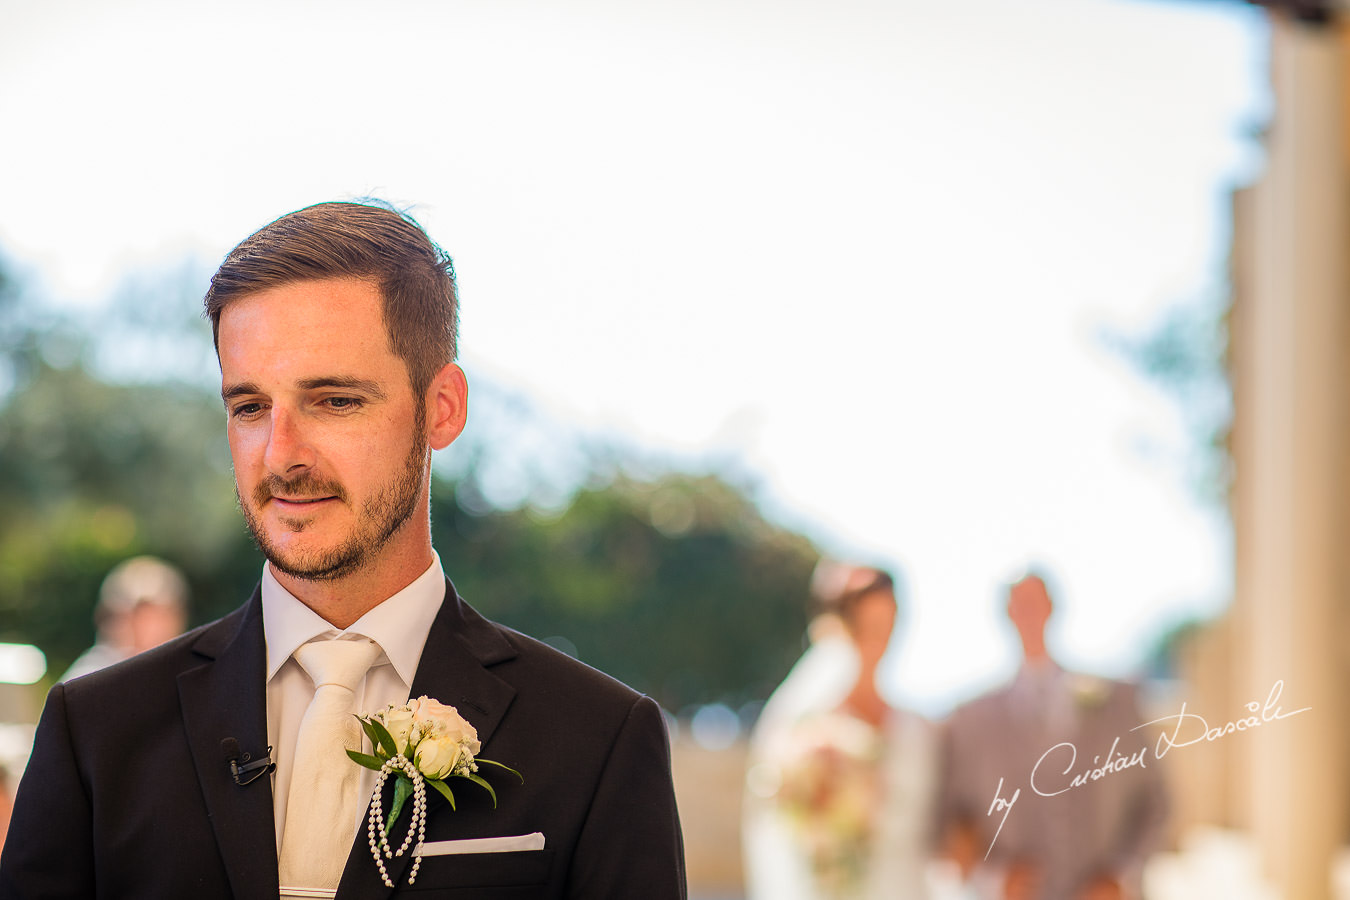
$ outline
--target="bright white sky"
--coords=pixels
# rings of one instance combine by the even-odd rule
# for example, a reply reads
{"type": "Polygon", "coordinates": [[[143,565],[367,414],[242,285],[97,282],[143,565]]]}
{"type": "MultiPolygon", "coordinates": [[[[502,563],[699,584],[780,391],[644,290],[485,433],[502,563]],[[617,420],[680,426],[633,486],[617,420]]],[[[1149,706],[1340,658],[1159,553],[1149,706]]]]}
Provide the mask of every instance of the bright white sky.
{"type": "Polygon", "coordinates": [[[621,435],[691,462],[729,458],[760,477],[774,516],[834,549],[900,565],[912,609],[889,676],[895,695],[934,709],[1010,670],[1014,646],[996,616],[998,583],[1020,559],[1043,561],[1062,587],[1055,643],[1066,663],[1097,671],[1127,672],[1168,622],[1221,608],[1230,582],[1226,525],[1197,506],[1176,469],[1140,454],[1140,445],[1180,448],[1185,439],[1175,406],[1099,344],[1103,329],[1142,330],[1169,304],[1211,295],[1223,285],[1226,189],[1251,177],[1261,162],[1251,135],[1266,115],[1261,15],[1239,4],[1094,0],[877,0],[570,0],[182,4],[58,0],[10,8],[0,35],[0,247],[68,303],[98,302],[126,273],[194,253],[210,261],[274,216],[316,201],[374,194],[408,205],[457,262],[463,296],[465,367],[527,393],[560,420],[621,435]]]}

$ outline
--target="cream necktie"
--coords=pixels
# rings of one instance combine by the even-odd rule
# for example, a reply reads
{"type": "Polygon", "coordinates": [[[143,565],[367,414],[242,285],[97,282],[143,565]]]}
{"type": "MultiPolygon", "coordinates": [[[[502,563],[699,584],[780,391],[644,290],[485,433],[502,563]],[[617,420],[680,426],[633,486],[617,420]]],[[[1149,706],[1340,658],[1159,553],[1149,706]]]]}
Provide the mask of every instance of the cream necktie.
{"type": "Polygon", "coordinates": [[[377,645],[366,639],[354,640],[325,640],[303,644],[293,655],[315,684],[315,693],[303,717],[296,742],[279,863],[280,884],[284,895],[286,887],[336,889],[355,836],[356,820],[362,799],[358,796],[361,768],[345,754],[346,748],[361,749],[361,729],[354,715],[354,692],[380,651],[377,645]]]}

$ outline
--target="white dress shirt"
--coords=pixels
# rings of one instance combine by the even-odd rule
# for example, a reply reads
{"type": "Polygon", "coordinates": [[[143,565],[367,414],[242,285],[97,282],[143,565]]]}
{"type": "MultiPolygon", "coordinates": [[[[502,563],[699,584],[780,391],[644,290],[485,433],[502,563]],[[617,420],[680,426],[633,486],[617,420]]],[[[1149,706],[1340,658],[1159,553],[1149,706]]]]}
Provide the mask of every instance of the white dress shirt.
{"type": "MultiPolygon", "coordinates": [[[[439,558],[434,552],[431,566],[406,588],[381,602],[346,630],[338,630],[283,588],[265,563],[261,583],[262,602],[267,659],[266,703],[268,740],[276,766],[272,779],[277,852],[284,830],[295,746],[302,718],[314,694],[314,685],[292,655],[298,647],[312,640],[342,639],[360,635],[373,641],[382,651],[356,691],[356,709],[366,715],[388,706],[406,703],[429,630],[445,596],[445,579],[439,558]]],[[[373,792],[377,772],[362,768],[361,791],[366,798],[373,792]]],[[[363,801],[357,825],[360,830],[368,806],[363,801]]],[[[363,737],[363,752],[372,753],[368,740],[363,737]]]]}
{"type": "Polygon", "coordinates": [[[1036,737],[1037,742],[1050,741],[1043,746],[1048,749],[1059,741],[1073,741],[1078,719],[1073,704],[1071,676],[1051,660],[1023,661],[1011,685],[1011,693],[1019,718],[1036,737]]]}

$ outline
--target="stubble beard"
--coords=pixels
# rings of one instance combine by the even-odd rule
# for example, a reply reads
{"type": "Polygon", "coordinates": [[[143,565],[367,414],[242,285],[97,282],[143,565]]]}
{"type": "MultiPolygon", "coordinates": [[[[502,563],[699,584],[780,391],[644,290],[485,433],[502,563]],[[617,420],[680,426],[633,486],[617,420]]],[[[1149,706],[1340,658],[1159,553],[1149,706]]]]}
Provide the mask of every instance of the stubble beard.
{"type": "MultiPolygon", "coordinates": [[[[412,445],[400,472],[364,503],[349,534],[336,546],[321,550],[283,554],[269,538],[259,512],[265,502],[276,493],[288,496],[332,496],[345,503],[348,496],[340,483],[323,480],[307,473],[289,481],[271,474],[255,487],[251,503],[245,503],[239,494],[236,480],[236,495],[247,526],[256,544],[274,570],[288,576],[307,581],[324,582],[337,580],[364,569],[376,559],[379,553],[411,518],[426,487],[427,445],[424,416],[420,414],[414,428],[412,445]]],[[[304,531],[308,524],[302,519],[291,519],[281,523],[296,533],[304,531]]]]}

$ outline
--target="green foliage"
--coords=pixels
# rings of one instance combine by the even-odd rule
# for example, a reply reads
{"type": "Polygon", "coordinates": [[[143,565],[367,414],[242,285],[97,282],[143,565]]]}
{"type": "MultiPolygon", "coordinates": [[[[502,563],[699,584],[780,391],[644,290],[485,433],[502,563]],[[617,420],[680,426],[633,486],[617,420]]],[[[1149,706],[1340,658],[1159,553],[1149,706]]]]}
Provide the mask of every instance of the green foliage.
{"type": "Polygon", "coordinates": [[[1232,392],[1227,369],[1228,335],[1228,303],[1211,298],[1198,298],[1168,307],[1151,326],[1136,334],[1107,333],[1102,337],[1105,345],[1129,362],[1138,372],[1167,392],[1182,414],[1189,442],[1179,462],[1196,497],[1216,509],[1224,508],[1233,473],[1229,442],[1232,414],[1232,392]]]}
{"type": "MultiPolygon", "coordinates": [[[[580,659],[650,694],[669,710],[717,700],[735,704],[766,697],[800,651],[809,578],[818,555],[808,540],[767,523],[746,495],[716,477],[670,473],[650,483],[620,476],[608,483],[582,489],[561,513],[542,514],[528,508],[475,514],[480,505],[446,490],[433,491],[433,522],[438,550],[459,591],[483,613],[528,633],[574,647],[580,659]]],[[[472,481],[464,481],[458,493],[473,492],[472,481]]]]}
{"type": "MultiPolygon", "coordinates": [[[[467,599],[484,613],[529,634],[575,647],[579,658],[654,696],[669,709],[716,700],[734,703],[765,698],[800,652],[809,576],[818,554],[806,539],[766,523],[747,493],[716,476],[669,472],[641,478],[620,473],[632,455],[611,443],[596,447],[546,422],[521,401],[478,382],[473,431],[450,450],[451,475],[433,480],[433,535],[447,572],[467,599]],[[546,499],[550,512],[529,505],[546,499]]],[[[210,620],[236,607],[255,585],[262,562],[237,511],[220,399],[202,373],[214,365],[209,330],[183,313],[195,300],[168,301],[183,286],[143,284],[104,318],[77,325],[35,312],[0,270],[0,639],[36,643],[47,655],[52,679],[94,640],[92,613],[102,579],[115,564],[133,554],[152,553],[180,566],[190,583],[192,624],[210,620]],[[135,314],[115,314],[131,303],[135,314]]]]}
{"type": "Polygon", "coordinates": [[[193,620],[205,621],[233,608],[251,587],[261,564],[236,511],[219,401],[201,390],[181,385],[112,385],[97,380],[79,364],[60,370],[39,359],[25,385],[0,405],[0,635],[35,642],[47,653],[52,674],[57,676],[93,639],[92,610],[102,578],[118,561],[144,552],[162,556],[183,569],[191,587],[193,620]]]}
{"type": "MultiPolygon", "coordinates": [[[[168,297],[182,294],[182,285],[151,287],[125,298],[126,322],[140,323],[141,332],[126,323],[113,326],[98,312],[84,312],[79,320],[63,317],[28,296],[0,264],[0,639],[35,643],[48,655],[49,679],[55,679],[94,639],[92,612],[102,580],[112,566],[130,556],[152,552],[183,568],[192,592],[191,620],[206,621],[234,608],[256,580],[261,563],[236,510],[220,400],[206,383],[168,377],[160,364],[168,351],[145,344],[137,334],[169,332],[178,359],[193,359],[198,370],[212,363],[210,339],[186,298],[174,305],[168,297]],[[142,380],[110,379],[93,364],[99,356],[116,357],[130,370],[138,359],[142,380]],[[174,309],[172,328],[165,317],[174,309]]],[[[114,309],[107,319],[121,321],[114,309]]]]}

